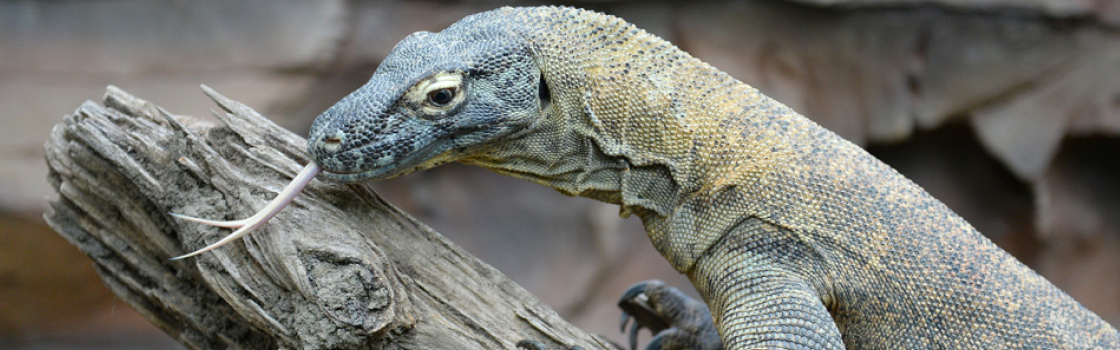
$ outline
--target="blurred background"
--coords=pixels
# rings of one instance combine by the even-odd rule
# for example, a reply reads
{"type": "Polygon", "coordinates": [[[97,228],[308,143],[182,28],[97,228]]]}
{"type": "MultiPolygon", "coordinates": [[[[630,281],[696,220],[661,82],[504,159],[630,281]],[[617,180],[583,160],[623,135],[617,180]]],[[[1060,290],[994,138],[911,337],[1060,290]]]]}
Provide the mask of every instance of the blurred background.
{"type": "MultiPolygon", "coordinates": [[[[999,244],[1114,325],[1120,325],[1120,97],[1120,0],[776,0],[772,1],[707,1],[689,4],[665,1],[575,1],[563,3],[617,15],[669,40],[871,151],[937,196],[999,244]]],[[[248,105],[293,131],[304,135],[316,115],[365,81],[398,40],[417,30],[438,31],[464,16],[508,4],[488,1],[139,1],[133,0],[37,1],[0,0],[0,349],[182,348],[119,301],[101,283],[87,258],[48,228],[41,217],[49,190],[41,147],[51,127],[85,100],[99,101],[109,83],[179,114],[206,116],[214,106],[198,90],[201,83],[248,105]]],[[[513,278],[578,326],[622,341],[614,299],[631,283],[656,277],[688,290],[692,288],[655,253],[636,219],[618,219],[617,207],[562,196],[551,189],[470,167],[451,165],[375,184],[383,196],[513,278]]]]}

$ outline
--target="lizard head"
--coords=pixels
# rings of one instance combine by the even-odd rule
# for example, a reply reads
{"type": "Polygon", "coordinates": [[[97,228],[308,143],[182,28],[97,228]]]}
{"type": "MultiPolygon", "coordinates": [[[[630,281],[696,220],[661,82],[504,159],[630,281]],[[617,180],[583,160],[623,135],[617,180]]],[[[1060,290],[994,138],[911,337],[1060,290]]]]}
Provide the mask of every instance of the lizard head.
{"type": "Polygon", "coordinates": [[[408,37],[397,45],[375,72],[369,82],[331,107],[314,121],[309,136],[309,152],[327,178],[347,182],[389,178],[457,160],[478,150],[481,146],[531,125],[541,112],[540,71],[524,41],[515,34],[463,24],[466,20],[440,33],[419,32],[408,37]]]}

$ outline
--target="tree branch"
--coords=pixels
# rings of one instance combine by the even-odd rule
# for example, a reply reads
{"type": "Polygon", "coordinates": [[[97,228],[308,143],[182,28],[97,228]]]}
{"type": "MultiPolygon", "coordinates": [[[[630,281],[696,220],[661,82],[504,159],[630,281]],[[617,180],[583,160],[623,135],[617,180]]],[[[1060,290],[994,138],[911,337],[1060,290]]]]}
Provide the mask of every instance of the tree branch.
{"type": "Polygon", "coordinates": [[[52,184],[59,194],[45,218],[53,228],[93,259],[100,276],[118,296],[156,325],[192,349],[377,349],[386,348],[511,349],[518,340],[532,339],[557,347],[580,346],[586,349],[614,349],[615,345],[567,324],[539,300],[496,271],[360,185],[341,186],[316,180],[270,223],[240,241],[195,258],[178,261],[168,260],[226,235],[230,231],[172,218],[168,212],[215,219],[236,219],[248,216],[266,204],[307,162],[305,140],[267,120],[245,106],[202,88],[225,111],[213,113],[224,125],[173,114],[110,86],[102,104],[88,102],[54,128],[45,146],[52,184]]]}

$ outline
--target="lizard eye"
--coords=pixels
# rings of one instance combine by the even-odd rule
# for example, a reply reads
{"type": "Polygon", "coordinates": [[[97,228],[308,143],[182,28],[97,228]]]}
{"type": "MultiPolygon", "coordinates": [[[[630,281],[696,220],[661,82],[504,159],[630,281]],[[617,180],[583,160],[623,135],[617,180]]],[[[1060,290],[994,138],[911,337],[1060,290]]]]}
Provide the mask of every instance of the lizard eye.
{"type": "Polygon", "coordinates": [[[458,72],[443,72],[436,75],[419,83],[411,89],[406,98],[415,103],[422,113],[435,116],[443,113],[449,111],[464,100],[464,96],[463,75],[458,72]]]}
{"type": "Polygon", "coordinates": [[[433,105],[439,107],[443,107],[447,105],[453,101],[456,95],[457,90],[450,88],[444,88],[435,90],[428,93],[428,101],[433,105]]]}

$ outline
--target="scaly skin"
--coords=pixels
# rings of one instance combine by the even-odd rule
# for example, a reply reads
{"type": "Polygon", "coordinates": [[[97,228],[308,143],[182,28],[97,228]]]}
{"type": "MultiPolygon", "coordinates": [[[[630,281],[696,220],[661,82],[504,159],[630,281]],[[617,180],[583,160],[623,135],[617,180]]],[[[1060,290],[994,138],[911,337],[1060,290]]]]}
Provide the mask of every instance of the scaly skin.
{"type": "Polygon", "coordinates": [[[739,81],[616,17],[569,8],[505,8],[468,17],[440,33],[419,33],[403,40],[366,84],[319,117],[312,127],[309,151],[325,176],[346,182],[387,178],[453,161],[474,164],[556,188],[560,192],[619,204],[623,214],[640,216],[655,247],[678,270],[688,276],[708,304],[725,349],[1119,349],[1118,331],[995,245],[924,190],[859,148],[739,81]]]}

